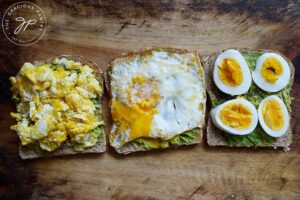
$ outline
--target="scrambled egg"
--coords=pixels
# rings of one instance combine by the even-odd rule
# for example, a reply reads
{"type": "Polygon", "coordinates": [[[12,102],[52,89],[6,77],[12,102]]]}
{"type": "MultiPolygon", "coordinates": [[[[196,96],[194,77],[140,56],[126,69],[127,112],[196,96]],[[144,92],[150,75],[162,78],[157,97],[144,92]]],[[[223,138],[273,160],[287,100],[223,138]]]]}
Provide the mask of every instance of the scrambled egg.
{"type": "Polygon", "coordinates": [[[78,62],[63,58],[53,60],[52,63],[40,65],[34,65],[30,63],[25,63],[21,69],[20,73],[15,77],[10,78],[12,85],[13,99],[15,99],[17,104],[17,113],[11,113],[12,117],[16,118],[17,123],[10,128],[17,131],[22,145],[39,144],[40,148],[47,151],[52,151],[60,147],[66,140],[70,139],[73,145],[81,145],[85,147],[93,146],[97,143],[95,131],[103,123],[98,115],[98,109],[100,105],[98,99],[102,93],[102,89],[91,68],[78,62]]]}

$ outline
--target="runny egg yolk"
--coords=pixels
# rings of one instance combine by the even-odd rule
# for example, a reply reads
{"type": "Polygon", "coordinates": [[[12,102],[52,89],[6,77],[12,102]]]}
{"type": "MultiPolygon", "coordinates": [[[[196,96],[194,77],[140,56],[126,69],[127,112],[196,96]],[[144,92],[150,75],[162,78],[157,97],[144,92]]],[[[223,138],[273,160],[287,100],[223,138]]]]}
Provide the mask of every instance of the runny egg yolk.
{"type": "MultiPolygon", "coordinates": [[[[123,131],[129,129],[130,129],[130,140],[132,140],[143,137],[147,138],[152,137],[148,134],[150,134],[152,123],[153,115],[159,112],[155,108],[158,102],[160,97],[158,87],[156,82],[146,77],[139,75],[137,75],[132,78],[131,83],[129,83],[125,91],[127,105],[117,100],[113,100],[112,107],[112,116],[114,121],[118,122],[119,126],[119,130],[123,131]]],[[[115,134],[119,134],[116,131],[115,134]]]]}
{"type": "Polygon", "coordinates": [[[219,65],[218,72],[220,78],[223,83],[228,86],[240,86],[243,81],[243,74],[240,65],[235,59],[231,58],[226,58],[222,60],[219,65]]]}
{"type": "Polygon", "coordinates": [[[282,75],[283,73],[283,68],[279,60],[274,57],[268,57],[263,63],[261,70],[261,74],[262,76],[267,82],[274,83],[278,80],[278,76],[282,75]]]}
{"type": "Polygon", "coordinates": [[[271,129],[275,131],[282,129],[284,125],[284,116],[280,105],[276,100],[272,99],[270,99],[263,104],[262,111],[263,118],[266,125],[271,129]]]}
{"type": "Polygon", "coordinates": [[[146,111],[142,109],[137,105],[133,105],[132,107],[129,107],[120,102],[116,100],[112,102],[112,114],[113,120],[119,122],[120,124],[120,128],[124,130],[129,126],[131,130],[130,135],[130,139],[132,140],[143,137],[149,137],[149,135],[151,128],[153,116],[157,111],[153,108],[152,109],[148,108],[147,111],[146,111]]]}
{"type": "Polygon", "coordinates": [[[232,103],[223,107],[220,112],[220,116],[219,116],[222,122],[226,125],[239,130],[243,130],[249,127],[252,121],[253,116],[249,108],[246,106],[242,104],[238,103],[232,103]]]}

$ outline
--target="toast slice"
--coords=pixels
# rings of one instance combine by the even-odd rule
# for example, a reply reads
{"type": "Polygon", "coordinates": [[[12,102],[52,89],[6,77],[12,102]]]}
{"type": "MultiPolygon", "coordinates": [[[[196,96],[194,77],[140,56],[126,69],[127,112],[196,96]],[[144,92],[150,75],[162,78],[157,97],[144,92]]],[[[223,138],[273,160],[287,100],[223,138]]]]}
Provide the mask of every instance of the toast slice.
{"type": "MultiPolygon", "coordinates": [[[[106,137],[104,131],[104,126],[101,126],[101,130],[103,135],[101,140],[98,140],[97,144],[89,148],[87,148],[81,151],[75,151],[72,147],[64,145],[52,152],[47,152],[45,151],[38,153],[33,149],[26,146],[24,146],[20,144],[19,147],[19,153],[21,158],[24,159],[32,159],[42,157],[47,157],[65,155],[77,154],[94,153],[101,153],[106,151],[106,137]]],[[[84,65],[88,65],[92,70],[102,89],[102,93],[99,100],[100,107],[98,109],[98,113],[100,118],[103,119],[102,114],[102,99],[104,87],[104,82],[103,73],[99,67],[98,68],[97,64],[81,56],[61,55],[63,56],[57,57],[58,59],[65,58],[69,60],[72,60],[76,62],[79,62],[84,65]]],[[[39,65],[49,63],[54,59],[46,59],[48,60],[36,61],[32,64],[39,65]]]]}
{"type": "Polygon", "coordinates": [[[109,67],[105,76],[105,84],[111,99],[110,104],[110,108],[112,105],[112,101],[113,97],[112,93],[113,91],[111,86],[112,82],[112,75],[115,65],[120,62],[127,61],[133,58],[143,56],[157,50],[167,52],[171,54],[177,54],[179,55],[189,53],[193,53],[195,56],[197,69],[200,75],[199,79],[202,81],[203,90],[202,93],[204,99],[205,97],[205,101],[203,105],[201,103],[203,114],[203,119],[198,119],[202,121],[199,126],[192,129],[186,131],[174,137],[178,137],[175,139],[182,140],[180,143],[181,144],[169,142],[167,146],[162,147],[160,146],[155,148],[148,146],[141,142],[131,141],[126,143],[122,146],[117,148],[113,147],[111,140],[112,132],[110,135],[110,144],[115,150],[117,152],[121,154],[127,154],[140,151],[146,151],[156,149],[161,149],[181,146],[186,145],[190,145],[200,143],[202,140],[202,129],[204,125],[204,119],[206,103],[205,79],[204,74],[198,54],[196,51],[192,52],[188,52],[187,50],[168,48],[152,48],[154,49],[143,50],[139,50],[126,53],[115,59],[109,64],[109,67]],[[186,137],[191,136],[191,132],[193,136],[187,139],[179,137],[186,137]]]}
{"type": "MultiPolygon", "coordinates": [[[[207,125],[206,134],[207,142],[209,146],[216,146],[239,147],[272,147],[276,149],[277,147],[283,148],[284,151],[289,151],[289,146],[292,142],[292,134],[291,123],[289,123],[288,133],[272,142],[268,143],[255,145],[253,144],[244,145],[234,144],[230,144],[224,135],[227,134],[219,129],[214,125],[209,117],[207,125]]],[[[206,82],[208,95],[211,102],[222,98],[222,92],[216,87],[214,82],[212,76],[214,65],[216,59],[219,54],[209,56],[202,58],[206,78],[206,82]]],[[[262,49],[256,50],[246,48],[242,49],[234,48],[237,50],[243,55],[246,53],[249,54],[254,54],[258,52],[274,52],[284,57],[288,63],[291,71],[290,83],[287,87],[291,87],[293,83],[295,70],[294,66],[290,60],[280,53],[275,51],[262,49]]],[[[291,121],[291,114],[289,119],[291,121]]],[[[253,81],[252,84],[256,84],[253,81]]],[[[292,105],[288,105],[289,107],[292,105]]]]}

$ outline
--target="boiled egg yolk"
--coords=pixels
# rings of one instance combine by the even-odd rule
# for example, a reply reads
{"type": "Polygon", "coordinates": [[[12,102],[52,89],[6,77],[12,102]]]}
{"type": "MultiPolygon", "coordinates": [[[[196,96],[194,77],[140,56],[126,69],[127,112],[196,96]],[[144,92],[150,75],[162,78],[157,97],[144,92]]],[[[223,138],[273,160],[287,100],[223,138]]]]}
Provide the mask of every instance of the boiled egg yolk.
{"type": "Polygon", "coordinates": [[[243,80],[243,76],[242,71],[240,65],[235,59],[231,58],[224,58],[219,65],[218,72],[220,78],[225,85],[230,86],[240,86],[243,80]]]}
{"type": "Polygon", "coordinates": [[[147,112],[142,109],[137,105],[132,105],[134,106],[129,107],[120,102],[116,100],[112,102],[112,114],[113,120],[119,122],[120,124],[120,128],[124,130],[128,128],[129,126],[131,130],[130,135],[131,140],[133,140],[137,138],[145,137],[149,137],[149,135],[151,128],[153,116],[157,111],[153,108],[152,109],[148,108],[147,112]]]}
{"type": "Polygon", "coordinates": [[[232,103],[223,107],[220,112],[220,118],[223,123],[228,126],[236,129],[241,130],[245,129],[249,127],[252,121],[253,116],[249,108],[246,106],[242,104],[236,103],[232,103]]]}
{"type": "Polygon", "coordinates": [[[262,76],[267,82],[274,83],[278,80],[278,76],[282,75],[283,73],[283,68],[280,61],[274,57],[268,57],[263,63],[263,65],[261,69],[261,74],[262,76]]]}
{"type": "Polygon", "coordinates": [[[282,129],[284,125],[284,117],[283,112],[280,105],[276,100],[272,99],[267,101],[263,104],[262,113],[264,121],[269,128],[275,131],[282,129]]]}

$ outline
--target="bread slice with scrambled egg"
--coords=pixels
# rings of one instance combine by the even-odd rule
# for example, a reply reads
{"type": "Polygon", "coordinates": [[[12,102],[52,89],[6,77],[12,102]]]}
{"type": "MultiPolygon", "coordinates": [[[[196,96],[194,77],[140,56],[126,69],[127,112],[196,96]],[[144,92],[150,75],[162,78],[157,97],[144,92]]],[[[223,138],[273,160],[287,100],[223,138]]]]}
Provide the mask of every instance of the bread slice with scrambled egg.
{"type": "Polygon", "coordinates": [[[127,154],[132,152],[166,148],[200,143],[202,139],[202,129],[205,123],[206,91],[204,74],[197,51],[190,51],[166,48],[155,48],[148,50],[131,52],[113,60],[110,64],[106,79],[107,87],[110,92],[111,102],[111,111],[113,123],[109,138],[110,144],[118,153],[127,154]]]}
{"type": "Polygon", "coordinates": [[[30,159],[39,157],[85,153],[98,153],[105,152],[106,148],[106,139],[104,131],[104,123],[102,119],[102,106],[101,104],[103,92],[103,76],[101,71],[96,64],[80,56],[71,56],[65,55],[54,59],[34,62],[35,63],[25,63],[16,77],[10,77],[12,85],[13,99],[17,106],[17,113],[10,113],[18,122],[10,128],[16,131],[21,141],[19,152],[22,159],[30,159]]]}
{"type": "MultiPolygon", "coordinates": [[[[252,80],[252,76],[261,76],[262,82],[253,81],[243,94],[235,95],[227,94],[232,91],[227,86],[226,94],[219,89],[214,80],[214,69],[217,59],[220,54],[210,56],[202,58],[206,79],[207,90],[212,106],[212,110],[223,105],[228,101],[234,99],[245,99],[256,107],[258,116],[255,120],[258,120],[256,127],[250,134],[247,133],[243,136],[243,127],[240,127],[236,134],[231,134],[228,130],[216,123],[214,110],[209,119],[207,126],[207,142],[209,146],[247,147],[271,147],[275,148],[280,147],[287,151],[289,150],[289,146],[292,142],[292,131],[290,122],[291,118],[291,104],[292,98],[291,93],[291,89],[293,82],[295,69],[290,60],[278,52],[270,50],[236,49],[242,56],[245,60],[251,73],[250,77],[252,80]],[[286,109],[288,114],[285,118],[277,112],[277,108],[270,106],[270,111],[264,114],[259,108],[264,100],[269,98],[278,99],[286,109]],[[276,133],[276,129],[265,128],[264,118],[265,116],[270,123],[280,125],[280,120],[286,127],[283,133],[278,137],[271,133],[276,133]],[[282,65],[277,63],[277,57],[281,57],[284,60],[282,65]],[[267,55],[271,55],[262,63],[260,62],[262,58],[267,55]],[[276,81],[281,75],[284,80],[280,81],[276,81]],[[257,69],[260,65],[264,65],[265,69],[262,68],[258,70],[257,69]],[[284,77],[284,71],[287,71],[288,77],[284,77]],[[273,90],[277,87],[281,89],[275,91],[273,90]],[[276,66],[282,69],[276,69],[276,66]],[[265,132],[269,130],[269,133],[265,132]]],[[[250,118],[244,114],[240,117],[245,119],[242,123],[246,124],[248,119],[254,120],[255,117],[250,118]]],[[[238,79],[237,75],[231,77],[233,82],[238,79]]],[[[227,121],[231,121],[232,125],[234,120],[233,118],[227,119],[227,121]]],[[[239,114],[236,112],[231,112],[236,116],[239,114]]],[[[218,71],[219,75],[224,72],[218,71]]],[[[240,106],[239,113],[241,110],[241,104],[240,106]]],[[[230,57],[234,59],[234,55],[230,57]]],[[[226,77],[230,77],[228,73],[226,77]]],[[[224,70],[226,67],[222,66],[224,70]]],[[[221,112],[218,113],[222,116],[221,112]]]]}

